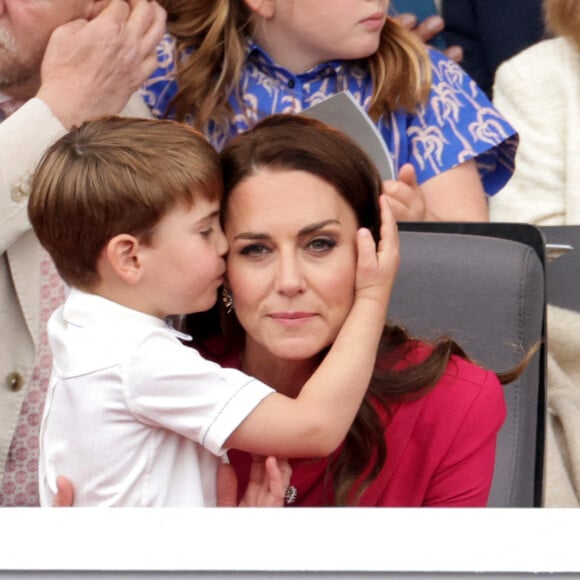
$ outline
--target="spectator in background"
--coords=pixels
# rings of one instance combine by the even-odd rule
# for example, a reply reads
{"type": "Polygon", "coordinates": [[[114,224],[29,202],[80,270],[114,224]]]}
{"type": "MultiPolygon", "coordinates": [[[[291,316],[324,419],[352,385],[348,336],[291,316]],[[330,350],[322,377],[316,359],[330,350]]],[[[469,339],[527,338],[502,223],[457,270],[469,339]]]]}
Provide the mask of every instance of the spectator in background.
{"type": "Polygon", "coordinates": [[[441,11],[445,24],[444,37],[448,46],[458,45],[462,48],[463,54],[461,65],[486,93],[491,98],[495,71],[500,64],[525,48],[541,40],[544,35],[542,12],[542,0],[441,0],[441,11]]]}
{"type": "MultiPolygon", "coordinates": [[[[494,92],[496,105],[513,121],[521,137],[515,174],[498,197],[492,201],[490,209],[493,221],[528,222],[539,225],[580,224],[580,74],[580,2],[576,0],[544,0],[547,29],[556,36],[536,44],[503,64],[497,71],[494,92]]],[[[548,309],[548,425],[545,505],[560,507],[580,507],[580,369],[578,365],[580,358],[580,313],[550,305],[548,309]]]]}
{"type": "Polygon", "coordinates": [[[580,122],[580,2],[576,0],[546,0],[546,24],[556,37],[536,44],[503,64],[498,70],[494,90],[496,106],[514,123],[521,139],[515,173],[502,191],[489,205],[493,221],[518,221],[544,225],[580,224],[580,122]]]}
{"type": "Polygon", "coordinates": [[[541,40],[544,35],[541,4],[540,0],[392,0],[391,12],[401,24],[415,33],[424,41],[444,51],[448,57],[460,63],[466,71],[490,97],[495,71],[501,63],[527,47],[541,40]]]}

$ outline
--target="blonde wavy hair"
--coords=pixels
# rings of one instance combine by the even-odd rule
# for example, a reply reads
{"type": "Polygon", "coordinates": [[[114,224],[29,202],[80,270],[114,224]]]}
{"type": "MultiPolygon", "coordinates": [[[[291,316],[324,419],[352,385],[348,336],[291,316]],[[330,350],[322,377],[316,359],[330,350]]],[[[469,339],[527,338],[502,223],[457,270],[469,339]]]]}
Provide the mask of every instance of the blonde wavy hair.
{"type": "Polygon", "coordinates": [[[555,35],[562,36],[569,38],[576,46],[580,50],[580,0],[544,0],[544,10],[547,29],[555,35]]]}
{"type": "MultiPolygon", "coordinates": [[[[183,121],[188,114],[193,115],[195,127],[202,129],[211,119],[220,122],[231,110],[228,100],[232,94],[241,100],[237,90],[245,58],[246,39],[251,33],[252,15],[243,0],[160,0],[168,15],[168,31],[176,38],[177,46],[176,76],[178,91],[170,106],[174,108],[177,120],[183,121]]],[[[374,88],[369,113],[375,121],[381,115],[401,108],[413,113],[421,103],[426,102],[431,86],[431,67],[426,48],[415,35],[388,18],[382,31],[378,51],[367,59],[374,88]]]]}

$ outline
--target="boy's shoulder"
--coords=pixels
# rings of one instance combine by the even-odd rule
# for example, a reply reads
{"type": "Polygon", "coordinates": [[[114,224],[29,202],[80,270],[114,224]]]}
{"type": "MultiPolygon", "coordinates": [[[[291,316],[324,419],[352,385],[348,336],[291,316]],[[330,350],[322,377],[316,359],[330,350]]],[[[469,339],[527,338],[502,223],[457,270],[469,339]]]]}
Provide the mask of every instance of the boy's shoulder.
{"type": "Polygon", "coordinates": [[[133,357],[145,342],[152,340],[164,342],[168,341],[179,347],[181,343],[163,320],[126,307],[97,295],[72,289],[64,304],[53,313],[48,323],[48,337],[56,371],[63,378],[92,373],[118,365],[133,357]]]}

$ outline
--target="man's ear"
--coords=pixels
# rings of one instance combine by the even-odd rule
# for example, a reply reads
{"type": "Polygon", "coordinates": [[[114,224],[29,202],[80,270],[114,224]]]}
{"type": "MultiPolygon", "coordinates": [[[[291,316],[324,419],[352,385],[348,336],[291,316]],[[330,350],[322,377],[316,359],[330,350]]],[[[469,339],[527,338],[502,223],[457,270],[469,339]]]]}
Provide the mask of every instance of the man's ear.
{"type": "Polygon", "coordinates": [[[143,264],[140,255],[141,244],[137,238],[128,234],[119,234],[111,239],[106,246],[104,252],[104,256],[110,267],[120,279],[129,285],[133,285],[139,282],[143,275],[144,271],[143,264]]]}
{"type": "Polygon", "coordinates": [[[91,20],[100,14],[105,7],[109,4],[110,0],[90,0],[90,5],[89,12],[87,18],[89,20],[91,20]]]}
{"type": "Polygon", "coordinates": [[[261,16],[263,18],[268,19],[273,17],[275,13],[276,4],[276,0],[244,0],[249,10],[255,15],[261,16]]]}

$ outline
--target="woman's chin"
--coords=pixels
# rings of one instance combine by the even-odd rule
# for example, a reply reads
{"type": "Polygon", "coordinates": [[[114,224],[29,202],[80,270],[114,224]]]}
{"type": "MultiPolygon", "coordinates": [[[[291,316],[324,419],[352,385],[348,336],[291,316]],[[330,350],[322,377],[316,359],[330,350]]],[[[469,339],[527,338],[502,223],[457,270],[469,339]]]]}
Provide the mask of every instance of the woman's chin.
{"type": "Polygon", "coordinates": [[[268,345],[268,349],[271,355],[277,359],[291,361],[299,361],[308,360],[319,356],[321,352],[327,348],[329,344],[325,342],[320,342],[288,340],[277,344],[272,344],[268,345]]]}

